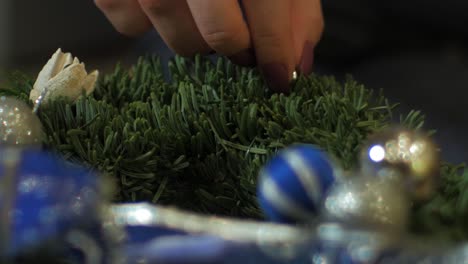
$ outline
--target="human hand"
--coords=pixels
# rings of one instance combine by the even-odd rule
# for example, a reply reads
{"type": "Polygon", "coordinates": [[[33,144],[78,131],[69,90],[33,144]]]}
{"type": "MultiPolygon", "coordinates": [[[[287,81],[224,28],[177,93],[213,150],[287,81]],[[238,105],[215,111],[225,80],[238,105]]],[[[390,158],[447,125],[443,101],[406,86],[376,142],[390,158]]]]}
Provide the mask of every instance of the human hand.
{"type": "Polygon", "coordinates": [[[310,74],[312,70],[313,58],[313,51],[321,36],[324,24],[321,8],[320,0],[201,0],[95,0],[96,5],[100,8],[118,31],[124,34],[132,36],[139,35],[153,28],[157,30],[162,38],[173,51],[182,56],[191,56],[197,53],[206,54],[213,51],[226,56],[234,63],[245,66],[251,66],[258,64],[263,75],[270,89],[276,92],[288,92],[293,71],[297,70],[304,74],[310,74]]]}

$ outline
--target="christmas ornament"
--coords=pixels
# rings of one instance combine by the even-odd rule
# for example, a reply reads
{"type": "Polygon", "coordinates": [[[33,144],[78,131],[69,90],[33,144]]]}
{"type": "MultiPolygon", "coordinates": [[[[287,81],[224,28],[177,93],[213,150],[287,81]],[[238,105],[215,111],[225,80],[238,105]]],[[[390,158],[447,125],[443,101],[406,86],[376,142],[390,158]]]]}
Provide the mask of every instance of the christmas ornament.
{"type": "Polygon", "coordinates": [[[182,234],[203,235],[210,235],[233,241],[271,244],[296,243],[307,238],[303,235],[308,233],[305,228],[297,229],[292,226],[273,223],[268,223],[256,221],[242,220],[211,216],[206,216],[187,212],[171,207],[158,206],[147,203],[133,203],[131,204],[120,204],[112,205],[109,212],[116,225],[124,226],[128,230],[135,230],[135,233],[130,232],[128,239],[136,243],[147,242],[148,234],[151,233],[150,237],[156,237],[160,235],[178,235],[182,234]]]}
{"type": "Polygon", "coordinates": [[[150,263],[156,262],[167,263],[188,263],[192,261],[216,263],[239,263],[246,261],[257,263],[290,263],[289,259],[306,259],[309,247],[308,241],[313,234],[313,229],[304,227],[297,227],[279,224],[248,220],[243,220],[197,214],[169,207],[154,205],[147,203],[136,203],[131,204],[117,204],[110,207],[110,213],[116,225],[123,226],[127,234],[126,245],[128,259],[133,260],[145,260],[150,263]]]}
{"type": "Polygon", "coordinates": [[[369,138],[362,150],[361,159],[361,164],[363,173],[369,175],[373,174],[378,177],[391,179],[402,180],[408,193],[413,199],[422,200],[429,198],[433,193],[437,185],[440,174],[439,169],[440,165],[438,149],[433,141],[427,136],[419,132],[397,127],[394,127],[377,133],[369,138]]]}
{"type": "Polygon", "coordinates": [[[52,155],[32,150],[16,150],[6,149],[0,151],[0,181],[4,182],[8,179],[11,190],[2,189],[0,196],[0,206],[2,215],[10,216],[1,220],[2,226],[8,226],[1,235],[1,241],[9,241],[3,247],[0,256],[17,256],[23,253],[32,251],[48,243],[51,249],[57,249],[63,247],[62,238],[66,241],[94,241],[86,233],[87,229],[96,227],[101,222],[100,213],[102,202],[106,199],[102,196],[100,182],[95,174],[86,169],[65,163],[60,159],[52,155]],[[12,168],[11,163],[12,151],[16,151],[16,166],[12,168]]]}
{"type": "Polygon", "coordinates": [[[43,103],[45,104],[51,100],[61,97],[66,97],[74,102],[82,95],[83,89],[88,96],[94,89],[97,78],[100,73],[96,70],[88,74],[85,68],[84,63],[79,61],[78,57],[74,57],[69,53],[63,53],[59,48],[52,56],[39,73],[30,94],[30,99],[35,103],[35,107],[43,103]]]}
{"type": "Polygon", "coordinates": [[[313,257],[319,260],[328,260],[323,263],[381,263],[377,261],[385,254],[393,253],[396,247],[407,246],[412,250],[413,248],[401,237],[389,236],[388,233],[367,229],[355,229],[344,226],[340,223],[332,222],[321,222],[316,228],[316,235],[314,238],[317,244],[313,257]]]}
{"type": "Polygon", "coordinates": [[[229,254],[230,248],[233,243],[216,237],[199,235],[197,236],[176,235],[172,236],[165,236],[154,239],[153,240],[142,245],[136,246],[129,250],[129,257],[130,263],[185,263],[189,262],[196,263],[223,263],[223,259],[229,254]]]}
{"type": "Polygon", "coordinates": [[[288,148],[282,151],[275,157],[270,160],[260,172],[258,187],[258,198],[260,205],[264,212],[271,220],[280,222],[310,221],[316,217],[322,202],[328,190],[334,182],[335,178],[332,167],[325,154],[318,149],[310,145],[300,145],[288,148]]]}
{"type": "Polygon", "coordinates": [[[331,190],[324,203],[324,217],[328,220],[338,222],[350,228],[367,229],[373,229],[394,234],[399,234],[406,230],[409,214],[409,202],[407,197],[401,190],[401,186],[393,181],[372,177],[354,177],[334,186],[331,190]]]}
{"type": "Polygon", "coordinates": [[[397,238],[379,230],[367,230],[347,228],[340,224],[330,222],[308,227],[298,225],[294,226],[245,220],[240,220],[196,214],[172,208],[144,203],[114,205],[110,207],[110,212],[116,224],[124,226],[127,232],[126,255],[131,264],[140,262],[155,263],[191,263],[195,262],[224,263],[312,263],[418,263],[429,260],[439,264],[441,260],[455,259],[459,262],[446,262],[449,263],[465,263],[462,250],[452,251],[445,247],[438,241],[430,241],[402,236],[397,238]]]}
{"type": "Polygon", "coordinates": [[[31,108],[23,102],[16,99],[2,96],[0,98],[0,147],[10,146],[41,147],[43,132],[41,123],[38,117],[33,113],[31,108]]]}

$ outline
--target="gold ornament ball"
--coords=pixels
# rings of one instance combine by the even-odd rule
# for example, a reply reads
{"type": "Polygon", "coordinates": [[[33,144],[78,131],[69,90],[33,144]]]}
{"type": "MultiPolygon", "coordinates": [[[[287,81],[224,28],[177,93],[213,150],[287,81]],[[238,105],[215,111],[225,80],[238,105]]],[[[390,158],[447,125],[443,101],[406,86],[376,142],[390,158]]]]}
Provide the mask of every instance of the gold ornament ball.
{"type": "Polygon", "coordinates": [[[27,147],[41,147],[43,132],[41,123],[38,117],[33,113],[31,108],[28,105],[21,101],[10,97],[0,96],[0,148],[5,146],[10,147],[14,146],[27,147]]]}
{"type": "Polygon", "coordinates": [[[409,208],[410,204],[408,196],[401,192],[401,185],[394,181],[367,176],[362,177],[353,177],[339,183],[332,188],[324,203],[324,215],[326,220],[339,223],[345,226],[353,229],[370,230],[374,230],[397,235],[406,232],[409,216],[409,208]]]}
{"type": "Polygon", "coordinates": [[[401,181],[411,198],[415,200],[425,200],[431,197],[435,190],[439,181],[440,175],[440,160],[438,147],[429,136],[419,132],[399,127],[393,127],[370,136],[361,153],[361,170],[363,174],[392,179],[401,181]]]}

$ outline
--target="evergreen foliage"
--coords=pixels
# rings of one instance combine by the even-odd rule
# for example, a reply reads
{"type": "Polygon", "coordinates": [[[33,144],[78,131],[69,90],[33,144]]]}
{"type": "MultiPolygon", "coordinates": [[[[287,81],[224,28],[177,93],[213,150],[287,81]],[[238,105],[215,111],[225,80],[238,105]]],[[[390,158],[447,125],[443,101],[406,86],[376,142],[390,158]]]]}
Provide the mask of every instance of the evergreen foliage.
{"type": "MultiPolygon", "coordinates": [[[[278,150],[293,143],[308,143],[316,145],[328,152],[346,170],[356,165],[360,145],[368,134],[390,125],[396,104],[390,104],[382,94],[375,94],[349,77],[343,84],[330,77],[313,75],[300,77],[294,84],[290,95],[271,94],[255,69],[237,67],[221,58],[215,64],[200,57],[190,60],[177,57],[169,63],[171,81],[165,80],[161,64],[157,57],[140,58],[136,65],[128,71],[118,66],[113,73],[101,78],[94,93],[86,98],[82,97],[76,104],[70,104],[61,98],[39,112],[47,137],[44,144],[49,148],[58,151],[68,159],[85,163],[112,177],[116,182],[115,201],[145,201],[176,206],[198,212],[246,218],[262,218],[256,202],[256,184],[258,169],[278,150]]],[[[444,164],[442,168],[442,184],[436,196],[429,202],[414,206],[412,231],[425,234],[438,234],[452,240],[468,239],[468,175],[463,166],[444,164]]],[[[17,73],[8,86],[0,90],[1,94],[15,96],[27,101],[33,80],[17,73]]],[[[424,122],[424,116],[419,111],[412,111],[406,116],[400,118],[405,127],[420,129],[424,122]]]]}

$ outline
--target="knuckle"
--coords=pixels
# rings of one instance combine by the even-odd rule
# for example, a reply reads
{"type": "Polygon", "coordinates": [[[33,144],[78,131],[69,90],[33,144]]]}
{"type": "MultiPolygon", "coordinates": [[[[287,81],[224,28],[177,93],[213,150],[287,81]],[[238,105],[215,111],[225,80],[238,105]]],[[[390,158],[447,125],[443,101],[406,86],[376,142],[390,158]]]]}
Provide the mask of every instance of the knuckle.
{"type": "Polygon", "coordinates": [[[165,13],[168,9],[171,4],[171,1],[169,0],[138,0],[140,5],[143,9],[149,10],[153,13],[157,14],[158,13],[165,13]]]}

